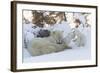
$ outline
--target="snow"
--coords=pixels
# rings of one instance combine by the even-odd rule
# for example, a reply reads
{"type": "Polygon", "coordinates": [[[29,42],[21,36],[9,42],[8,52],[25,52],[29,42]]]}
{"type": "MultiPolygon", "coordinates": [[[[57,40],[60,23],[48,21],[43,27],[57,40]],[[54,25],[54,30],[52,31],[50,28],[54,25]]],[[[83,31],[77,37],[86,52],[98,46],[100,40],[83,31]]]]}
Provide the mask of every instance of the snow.
{"type": "Polygon", "coordinates": [[[35,25],[31,23],[29,24],[23,24],[24,28],[23,26],[23,36],[25,44],[24,42],[23,47],[27,47],[24,45],[26,44],[32,39],[35,37],[36,37],[37,33],[40,29],[40,28],[33,29],[32,27],[35,25]]]}
{"type": "MultiPolygon", "coordinates": [[[[92,58],[91,57],[91,28],[90,27],[86,28],[87,27],[83,28],[80,27],[79,30],[87,37],[85,38],[89,41],[86,41],[86,45],[83,47],[78,47],[72,42],[71,41],[70,46],[73,48],[71,49],[67,49],[63,51],[55,53],[47,54],[39,56],[34,56],[36,57],[31,56],[27,50],[27,48],[23,48],[23,62],[28,63],[35,62],[33,63],[38,62],[50,62],[54,61],[52,62],[57,61],[71,61],[75,60],[73,61],[78,60],[84,60],[92,58]]],[[[55,30],[60,30],[64,31],[64,35],[65,35],[69,32],[71,31],[70,25],[69,27],[67,23],[63,22],[64,23],[56,25],[53,27],[51,27],[55,30]]],[[[29,31],[33,32],[34,30],[29,29],[31,30],[28,29],[31,28],[31,25],[26,28],[24,29],[28,31],[25,32],[29,31]]],[[[29,36],[28,34],[28,38],[29,38],[33,37],[31,36],[32,32],[29,36]]]]}

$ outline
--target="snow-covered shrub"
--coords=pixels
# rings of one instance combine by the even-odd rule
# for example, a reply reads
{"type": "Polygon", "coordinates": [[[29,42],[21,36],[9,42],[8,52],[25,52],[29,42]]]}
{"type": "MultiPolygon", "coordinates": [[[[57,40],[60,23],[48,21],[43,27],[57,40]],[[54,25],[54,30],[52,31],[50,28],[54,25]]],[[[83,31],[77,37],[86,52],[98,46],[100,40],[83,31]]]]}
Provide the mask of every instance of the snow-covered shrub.
{"type": "Polygon", "coordinates": [[[23,23],[29,24],[28,23],[32,22],[32,11],[30,10],[31,11],[27,10],[23,10],[23,23]]]}
{"type": "Polygon", "coordinates": [[[81,13],[74,13],[74,17],[75,19],[79,19],[82,24],[85,25],[86,24],[86,20],[85,15],[84,15],[81,13]]]}
{"type": "Polygon", "coordinates": [[[62,37],[62,33],[63,35],[62,31],[51,31],[50,37],[40,38],[34,38],[30,41],[28,45],[28,49],[27,49],[32,56],[36,56],[40,55],[47,54],[55,52],[58,52],[63,50],[67,48],[69,48],[69,46],[63,42],[62,37]]]}

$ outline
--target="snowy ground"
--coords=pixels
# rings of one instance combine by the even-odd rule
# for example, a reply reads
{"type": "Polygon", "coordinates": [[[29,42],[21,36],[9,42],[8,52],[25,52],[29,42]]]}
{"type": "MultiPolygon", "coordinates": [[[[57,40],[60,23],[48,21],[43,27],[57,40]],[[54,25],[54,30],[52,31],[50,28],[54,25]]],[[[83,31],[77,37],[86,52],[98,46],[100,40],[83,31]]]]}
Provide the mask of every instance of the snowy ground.
{"type": "MultiPolygon", "coordinates": [[[[39,56],[32,57],[29,53],[26,48],[23,48],[23,62],[27,63],[36,62],[50,62],[54,61],[52,62],[57,61],[67,61],[80,60],[84,60],[92,58],[91,57],[91,29],[89,28],[85,28],[82,30],[82,34],[83,32],[86,37],[87,41],[86,40],[86,45],[83,47],[78,47],[74,44],[73,43],[69,44],[72,46],[72,49],[67,49],[63,51],[57,53],[53,53],[39,56]]],[[[65,28],[62,27],[64,30],[71,31],[69,30],[64,27],[65,28]]],[[[59,27],[60,26],[56,27],[59,28],[59,27]]]]}

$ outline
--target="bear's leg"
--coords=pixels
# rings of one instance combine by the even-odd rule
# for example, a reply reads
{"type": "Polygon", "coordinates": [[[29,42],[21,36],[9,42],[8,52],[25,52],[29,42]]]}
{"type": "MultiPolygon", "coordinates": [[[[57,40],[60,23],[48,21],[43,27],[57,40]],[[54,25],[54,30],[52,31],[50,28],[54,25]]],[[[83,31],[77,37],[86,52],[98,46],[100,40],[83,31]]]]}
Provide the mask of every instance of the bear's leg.
{"type": "Polygon", "coordinates": [[[33,56],[38,56],[42,54],[40,50],[40,49],[39,49],[32,48],[28,49],[29,53],[33,56]]]}
{"type": "Polygon", "coordinates": [[[56,51],[56,47],[52,46],[53,45],[49,45],[45,47],[41,50],[42,54],[48,54],[52,53],[56,51]]]}

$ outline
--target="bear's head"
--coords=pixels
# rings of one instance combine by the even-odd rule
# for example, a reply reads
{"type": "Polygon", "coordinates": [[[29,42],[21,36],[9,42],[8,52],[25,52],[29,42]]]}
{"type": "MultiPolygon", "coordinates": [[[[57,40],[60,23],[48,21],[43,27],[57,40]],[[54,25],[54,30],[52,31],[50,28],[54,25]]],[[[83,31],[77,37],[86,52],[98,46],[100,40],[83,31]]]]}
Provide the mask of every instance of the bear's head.
{"type": "Polygon", "coordinates": [[[55,30],[56,31],[51,31],[50,36],[53,37],[57,44],[62,44],[63,35],[63,31],[55,30]]]}

